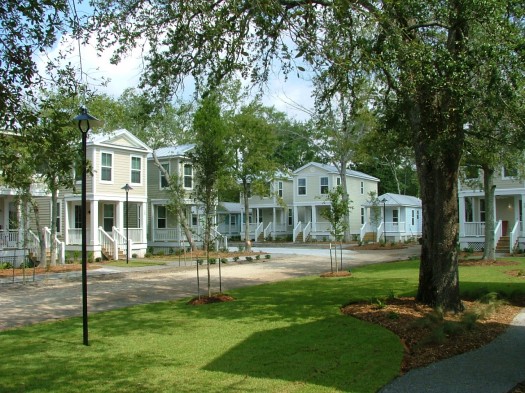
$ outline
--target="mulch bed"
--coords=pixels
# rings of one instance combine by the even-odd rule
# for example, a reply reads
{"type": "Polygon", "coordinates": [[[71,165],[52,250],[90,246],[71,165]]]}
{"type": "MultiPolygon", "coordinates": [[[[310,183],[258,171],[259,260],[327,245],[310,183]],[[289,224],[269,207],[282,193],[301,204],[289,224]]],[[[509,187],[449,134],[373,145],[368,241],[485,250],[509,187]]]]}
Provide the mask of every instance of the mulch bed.
{"type": "Polygon", "coordinates": [[[225,294],[213,294],[215,295],[208,296],[204,296],[196,297],[190,300],[187,304],[190,305],[200,305],[216,303],[227,302],[234,301],[235,300],[232,296],[225,294]]]}
{"type": "Polygon", "coordinates": [[[324,278],[331,277],[346,277],[351,276],[351,273],[348,271],[339,271],[335,272],[331,272],[323,273],[319,276],[324,278]]]}
{"type": "MultiPolygon", "coordinates": [[[[64,273],[82,270],[82,264],[68,264],[52,266],[48,268],[43,267],[29,268],[29,267],[25,269],[25,276],[33,275],[33,270],[35,274],[56,273],[64,273]]],[[[13,269],[11,268],[9,269],[0,269],[0,277],[13,277],[13,269]]],[[[93,270],[98,269],[104,267],[100,264],[94,263],[87,263],[87,270],[93,270]]],[[[24,269],[14,268],[14,276],[22,276],[24,273],[24,269]]]]}

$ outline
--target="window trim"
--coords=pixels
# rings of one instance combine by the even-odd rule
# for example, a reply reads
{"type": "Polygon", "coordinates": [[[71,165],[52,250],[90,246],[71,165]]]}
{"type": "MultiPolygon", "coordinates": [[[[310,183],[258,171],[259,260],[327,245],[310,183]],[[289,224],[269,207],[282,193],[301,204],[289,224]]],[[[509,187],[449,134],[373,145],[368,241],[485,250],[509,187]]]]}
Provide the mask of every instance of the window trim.
{"type": "Polygon", "coordinates": [[[503,166],[501,176],[502,174],[502,179],[508,180],[512,180],[517,178],[519,175],[518,169],[514,168],[508,168],[505,166],[503,166]],[[512,171],[516,173],[514,174],[507,175],[507,174],[508,171],[512,171]]]}
{"type": "Polygon", "coordinates": [[[156,224],[156,229],[167,229],[167,209],[165,205],[157,205],[156,214],[156,219],[155,226],[156,224]],[[164,225],[163,227],[159,226],[160,219],[164,221],[164,225]],[[163,216],[161,217],[160,213],[161,207],[163,210],[163,216]]]}
{"type": "Polygon", "coordinates": [[[182,166],[183,186],[184,189],[189,190],[193,190],[194,186],[194,180],[193,169],[193,165],[190,163],[183,163],[182,166]],[[187,187],[186,184],[186,179],[189,178],[190,178],[191,182],[191,187],[187,187]],[[191,175],[186,175],[186,167],[190,167],[191,169],[191,175]]]}
{"type": "MultiPolygon", "coordinates": [[[[169,186],[168,182],[166,178],[161,170],[157,168],[159,172],[159,189],[162,190],[169,188],[169,186]],[[167,186],[163,187],[162,182],[163,179],[165,179],[166,185],[167,186]]],[[[169,176],[171,173],[171,165],[169,161],[167,162],[162,162],[160,163],[162,167],[164,167],[166,170],[166,164],[167,166],[167,171],[169,176]]]]}
{"type": "Polygon", "coordinates": [[[324,177],[320,177],[319,183],[320,185],[320,194],[323,195],[327,195],[329,192],[329,178],[326,176],[322,176],[324,177]],[[326,182],[326,184],[323,184],[323,180],[327,181],[326,182]]]}
{"type": "Polygon", "coordinates": [[[102,151],[100,153],[100,182],[102,183],[109,184],[113,184],[114,182],[114,152],[102,151]],[[111,165],[110,167],[106,166],[103,166],[103,155],[109,155],[111,158],[111,165]],[[107,168],[111,169],[110,170],[110,180],[106,180],[102,178],[104,173],[103,169],[107,168]]]}
{"type": "Polygon", "coordinates": [[[307,180],[304,176],[303,178],[298,178],[297,189],[297,195],[300,196],[306,196],[307,194],[307,180]],[[304,185],[300,185],[301,181],[304,181],[304,185]],[[301,189],[303,189],[304,187],[304,193],[301,193],[301,189]]]}
{"type": "Polygon", "coordinates": [[[284,194],[283,193],[283,181],[278,181],[277,185],[278,191],[277,190],[278,197],[282,198],[284,194]]]}
{"type": "Polygon", "coordinates": [[[130,184],[138,185],[142,185],[142,176],[143,172],[142,167],[142,157],[138,155],[131,155],[130,158],[130,184]],[[133,159],[138,159],[139,161],[139,169],[134,169],[133,166],[133,159]],[[139,175],[139,182],[134,182],[133,179],[133,173],[138,171],[139,175]]]}
{"type": "Polygon", "coordinates": [[[361,181],[360,184],[360,194],[363,195],[364,195],[364,181],[361,181]]]}

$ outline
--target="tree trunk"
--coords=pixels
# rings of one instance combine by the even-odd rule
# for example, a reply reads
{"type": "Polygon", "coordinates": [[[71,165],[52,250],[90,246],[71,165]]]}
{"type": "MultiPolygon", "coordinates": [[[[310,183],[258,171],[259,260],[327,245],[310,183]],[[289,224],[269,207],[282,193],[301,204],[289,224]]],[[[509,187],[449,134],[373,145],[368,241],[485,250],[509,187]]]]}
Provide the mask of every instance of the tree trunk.
{"type": "Polygon", "coordinates": [[[495,223],[495,219],[494,202],[496,186],[493,184],[494,168],[490,167],[487,165],[483,165],[484,179],[485,205],[485,241],[483,257],[484,260],[495,260],[495,239],[494,235],[495,223]]]}
{"type": "Polygon", "coordinates": [[[51,225],[50,232],[51,230],[50,239],[50,255],[49,266],[56,266],[57,262],[57,249],[55,241],[57,230],[57,207],[58,193],[58,189],[54,184],[51,193],[51,225]]]}
{"type": "Polygon", "coordinates": [[[441,307],[445,310],[458,311],[463,310],[459,292],[457,249],[459,235],[458,194],[458,174],[464,139],[464,132],[460,121],[451,122],[447,112],[443,110],[437,118],[431,106],[436,97],[427,97],[421,94],[427,101],[414,102],[410,111],[416,161],[420,186],[423,211],[423,228],[420,270],[417,300],[432,307],[441,307]],[[441,138],[440,144],[435,142],[441,138]]]}

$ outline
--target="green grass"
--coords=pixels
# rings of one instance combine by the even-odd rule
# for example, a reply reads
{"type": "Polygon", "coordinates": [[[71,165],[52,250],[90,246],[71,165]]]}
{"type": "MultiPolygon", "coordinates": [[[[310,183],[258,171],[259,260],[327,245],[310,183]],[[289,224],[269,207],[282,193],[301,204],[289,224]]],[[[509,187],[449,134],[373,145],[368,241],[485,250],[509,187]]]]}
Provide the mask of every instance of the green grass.
{"type": "MultiPolygon", "coordinates": [[[[82,320],[78,318],[1,332],[0,392],[298,392],[374,392],[398,374],[403,351],[398,339],[390,331],[340,314],[339,307],[347,302],[394,294],[398,296],[413,295],[417,289],[418,267],[417,261],[367,266],[354,270],[351,277],[326,279],[311,277],[245,288],[229,292],[237,299],[233,302],[190,307],[182,301],[145,305],[90,315],[90,347],[82,346],[82,320]]],[[[520,266],[503,268],[495,267],[460,268],[462,287],[504,289],[508,291],[525,290],[525,280],[504,275],[505,270],[525,267],[525,261],[521,258],[520,266]]]]}

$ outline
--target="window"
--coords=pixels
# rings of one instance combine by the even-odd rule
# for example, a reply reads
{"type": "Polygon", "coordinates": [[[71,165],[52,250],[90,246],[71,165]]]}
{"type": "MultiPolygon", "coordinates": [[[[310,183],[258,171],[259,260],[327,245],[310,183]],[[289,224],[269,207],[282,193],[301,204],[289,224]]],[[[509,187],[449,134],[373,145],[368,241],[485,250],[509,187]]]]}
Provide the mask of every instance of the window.
{"type": "Polygon", "coordinates": [[[74,208],[74,228],[77,229],[81,229],[82,227],[82,206],[80,205],[75,205],[74,208]]]}
{"type": "Polygon", "coordinates": [[[360,192],[363,196],[364,192],[364,183],[362,180],[360,183],[360,192]]]}
{"type": "Polygon", "coordinates": [[[503,178],[507,178],[516,177],[518,176],[518,172],[516,168],[508,167],[504,166],[503,169],[503,178]]]}
{"type": "Polygon", "coordinates": [[[323,194],[328,194],[328,177],[321,177],[320,180],[320,193],[323,194]]]}
{"type": "Polygon", "coordinates": [[[191,216],[192,222],[192,226],[194,226],[194,227],[198,225],[198,218],[197,214],[192,214],[192,218],[191,216]]]}
{"type": "Polygon", "coordinates": [[[137,228],[142,228],[141,221],[142,217],[141,212],[141,205],[139,204],[136,205],[137,211],[137,228]]]}
{"type": "Polygon", "coordinates": [[[141,158],[139,157],[131,157],[131,183],[140,184],[141,182],[141,158]]]}
{"type": "Polygon", "coordinates": [[[413,226],[415,223],[415,212],[413,209],[411,212],[411,225],[413,226]]]}
{"type": "Polygon", "coordinates": [[[56,231],[57,233],[61,233],[61,206],[60,202],[57,202],[56,209],[57,213],[56,214],[56,231]]]}
{"type": "Polygon", "coordinates": [[[298,195],[306,195],[306,179],[304,178],[299,178],[298,181],[298,195]]]}
{"type": "Polygon", "coordinates": [[[184,188],[191,189],[193,188],[193,168],[191,164],[184,164],[184,188]]]}
{"type": "MultiPolygon", "coordinates": [[[[162,171],[159,170],[160,182],[160,187],[161,189],[169,187],[168,180],[162,171]]],[[[169,163],[161,163],[162,167],[163,167],[169,175],[170,172],[170,167],[169,163]]]]}
{"type": "Polygon", "coordinates": [[[112,231],[114,224],[114,205],[112,204],[104,204],[103,209],[103,227],[104,231],[108,232],[112,232],[112,231]]]}
{"type": "Polygon", "coordinates": [[[112,181],[112,154],[110,153],[102,153],[101,156],[101,180],[104,181],[112,181]]]}
{"type": "Polygon", "coordinates": [[[288,225],[291,226],[293,225],[293,211],[292,209],[288,209],[288,225]]]}
{"type": "Polygon", "coordinates": [[[336,185],[339,186],[341,186],[341,178],[339,177],[337,177],[336,181],[336,185]]]}
{"type": "Polygon", "coordinates": [[[365,208],[361,208],[361,224],[362,226],[365,222],[365,208]]]}
{"type": "Polygon", "coordinates": [[[160,229],[165,229],[167,226],[167,217],[166,206],[157,206],[157,228],[160,229]]]}
{"type": "Polygon", "coordinates": [[[230,215],[230,224],[232,227],[236,226],[237,221],[237,217],[234,215],[230,215]]]}
{"type": "Polygon", "coordinates": [[[278,183],[278,196],[282,198],[283,196],[283,183],[284,182],[280,181],[278,183]]]}
{"type": "Polygon", "coordinates": [[[394,225],[398,223],[399,221],[399,210],[395,209],[392,211],[393,215],[393,221],[394,225]]]}
{"type": "Polygon", "coordinates": [[[480,220],[481,222],[485,222],[485,201],[484,199],[480,199],[479,203],[480,213],[480,220]]]}

